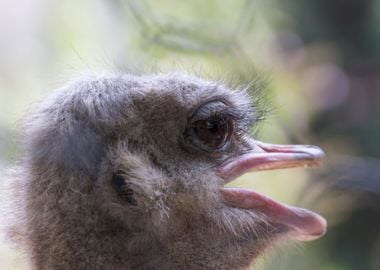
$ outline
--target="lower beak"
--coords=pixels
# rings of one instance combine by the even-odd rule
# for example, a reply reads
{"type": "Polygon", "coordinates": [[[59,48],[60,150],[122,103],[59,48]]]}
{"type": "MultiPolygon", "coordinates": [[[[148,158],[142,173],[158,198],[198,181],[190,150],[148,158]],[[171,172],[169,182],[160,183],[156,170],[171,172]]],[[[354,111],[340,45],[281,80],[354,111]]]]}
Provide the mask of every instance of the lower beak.
{"type": "Polygon", "coordinates": [[[318,146],[304,145],[280,145],[264,143],[259,141],[254,141],[255,151],[240,156],[229,162],[221,167],[220,172],[221,177],[227,182],[228,182],[248,172],[277,169],[299,167],[316,167],[320,165],[325,155],[323,151],[318,146]]]}

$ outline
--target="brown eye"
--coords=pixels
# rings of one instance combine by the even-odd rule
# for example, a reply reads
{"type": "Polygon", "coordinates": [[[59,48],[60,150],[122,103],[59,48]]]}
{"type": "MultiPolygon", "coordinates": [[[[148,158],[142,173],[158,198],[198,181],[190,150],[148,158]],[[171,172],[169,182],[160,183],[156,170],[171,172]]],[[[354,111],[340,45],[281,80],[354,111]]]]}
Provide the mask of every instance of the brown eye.
{"type": "Polygon", "coordinates": [[[213,118],[202,119],[195,121],[192,125],[193,132],[202,143],[205,146],[209,149],[214,150],[220,150],[228,143],[231,136],[233,127],[231,119],[224,117],[217,117],[213,118]]]}

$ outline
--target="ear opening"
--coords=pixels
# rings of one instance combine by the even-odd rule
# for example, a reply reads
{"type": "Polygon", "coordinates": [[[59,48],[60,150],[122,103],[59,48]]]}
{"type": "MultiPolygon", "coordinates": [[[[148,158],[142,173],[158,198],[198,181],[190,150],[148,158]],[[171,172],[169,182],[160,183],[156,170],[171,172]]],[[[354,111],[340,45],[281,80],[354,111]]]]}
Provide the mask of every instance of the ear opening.
{"type": "Polygon", "coordinates": [[[137,206],[137,202],[134,197],[134,191],[129,183],[126,182],[123,176],[123,172],[119,170],[119,171],[113,173],[112,178],[112,187],[122,201],[132,206],[137,206]]]}
{"type": "Polygon", "coordinates": [[[106,154],[108,162],[104,164],[106,173],[105,177],[101,177],[99,184],[104,187],[100,189],[107,195],[106,201],[112,201],[112,207],[121,207],[122,211],[127,211],[129,216],[132,212],[140,215],[142,213],[154,215],[156,214],[161,217],[168,215],[167,197],[168,197],[169,182],[166,176],[150,162],[146,155],[139,153],[131,153],[128,148],[127,142],[124,141],[119,143],[106,154]]]}

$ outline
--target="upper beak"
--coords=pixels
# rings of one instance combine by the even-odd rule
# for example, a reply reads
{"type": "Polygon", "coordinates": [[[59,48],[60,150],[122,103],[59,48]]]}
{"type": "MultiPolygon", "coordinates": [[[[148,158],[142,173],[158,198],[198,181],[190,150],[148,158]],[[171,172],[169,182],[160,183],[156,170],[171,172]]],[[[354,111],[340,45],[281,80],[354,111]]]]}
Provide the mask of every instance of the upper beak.
{"type": "Polygon", "coordinates": [[[281,145],[264,143],[259,141],[254,141],[255,151],[240,156],[221,167],[220,172],[221,177],[227,182],[232,180],[247,172],[254,171],[278,169],[282,168],[303,167],[315,167],[320,165],[322,160],[325,156],[323,150],[316,146],[306,145],[281,145]]]}

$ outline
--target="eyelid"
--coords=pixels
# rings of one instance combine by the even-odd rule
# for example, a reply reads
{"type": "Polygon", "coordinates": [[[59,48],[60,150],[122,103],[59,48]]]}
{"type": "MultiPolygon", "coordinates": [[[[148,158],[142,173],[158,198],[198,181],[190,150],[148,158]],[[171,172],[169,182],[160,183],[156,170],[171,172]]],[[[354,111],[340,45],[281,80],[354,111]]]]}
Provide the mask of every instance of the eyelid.
{"type": "Polygon", "coordinates": [[[191,114],[190,119],[202,119],[207,118],[218,112],[219,112],[225,109],[228,105],[224,102],[220,100],[213,100],[215,101],[210,101],[200,106],[191,114]]]}
{"type": "Polygon", "coordinates": [[[238,121],[243,119],[247,116],[237,108],[236,108],[222,100],[213,100],[215,101],[210,101],[204,104],[199,107],[191,114],[189,123],[192,123],[199,120],[215,117],[217,118],[222,117],[220,118],[228,117],[235,121],[238,121]]]}

